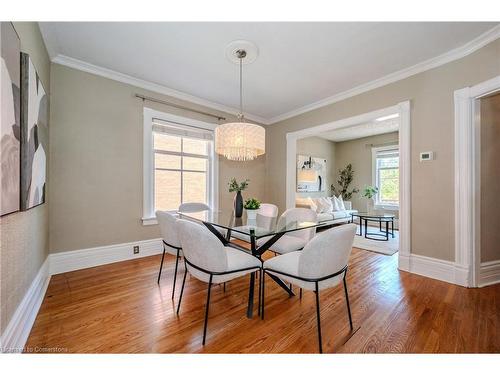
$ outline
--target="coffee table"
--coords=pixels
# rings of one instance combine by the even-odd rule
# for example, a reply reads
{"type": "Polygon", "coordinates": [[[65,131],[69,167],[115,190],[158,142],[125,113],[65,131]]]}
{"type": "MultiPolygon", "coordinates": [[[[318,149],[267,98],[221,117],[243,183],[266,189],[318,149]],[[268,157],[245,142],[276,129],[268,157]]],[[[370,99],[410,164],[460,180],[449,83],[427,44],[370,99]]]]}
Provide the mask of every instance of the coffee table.
{"type": "Polygon", "coordinates": [[[357,217],[359,218],[360,230],[359,236],[363,236],[363,220],[365,229],[364,237],[368,239],[380,241],[389,241],[389,233],[394,239],[394,220],[395,216],[390,214],[381,214],[359,213],[351,213],[351,223],[354,223],[354,218],[357,217]],[[368,232],[368,221],[373,222],[379,222],[379,233],[372,232],[368,232]],[[382,223],[385,223],[385,232],[382,228],[382,223]],[[389,224],[391,224],[391,232],[389,232],[389,224]]]}

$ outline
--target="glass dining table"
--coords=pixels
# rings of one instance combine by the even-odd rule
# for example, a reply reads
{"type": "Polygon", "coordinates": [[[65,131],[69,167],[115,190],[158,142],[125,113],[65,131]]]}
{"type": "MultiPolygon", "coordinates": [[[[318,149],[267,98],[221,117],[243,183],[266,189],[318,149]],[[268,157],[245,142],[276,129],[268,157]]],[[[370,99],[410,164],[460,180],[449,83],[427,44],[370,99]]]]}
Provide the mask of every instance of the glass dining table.
{"type": "MultiPolygon", "coordinates": [[[[323,225],[316,222],[290,220],[282,219],[275,224],[271,218],[257,214],[256,219],[248,219],[245,210],[241,218],[235,217],[234,210],[225,211],[205,210],[207,211],[187,212],[178,212],[179,218],[200,222],[204,225],[221,241],[223,245],[232,247],[249,252],[254,256],[261,260],[263,253],[268,250],[285,234],[316,227],[323,225]],[[245,247],[238,244],[235,239],[242,240],[250,244],[250,248],[245,247]]],[[[255,278],[255,274],[253,272],[250,277],[249,297],[247,311],[247,317],[252,318],[253,313],[255,278]]],[[[285,291],[291,296],[295,294],[279,277],[273,275],[268,275],[285,291]]],[[[260,305],[261,296],[259,292],[259,307],[260,305]]]]}

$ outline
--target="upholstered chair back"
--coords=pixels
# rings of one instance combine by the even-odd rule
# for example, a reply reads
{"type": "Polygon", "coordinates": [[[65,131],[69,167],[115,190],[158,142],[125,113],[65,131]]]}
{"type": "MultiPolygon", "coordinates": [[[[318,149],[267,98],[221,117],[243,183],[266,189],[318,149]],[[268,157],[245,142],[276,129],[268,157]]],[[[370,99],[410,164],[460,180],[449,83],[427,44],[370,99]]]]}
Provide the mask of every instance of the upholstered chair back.
{"type": "Polygon", "coordinates": [[[210,208],[207,204],[203,203],[195,202],[192,202],[188,203],[184,203],[180,205],[178,211],[187,213],[192,212],[196,212],[210,210],[210,208]]]}
{"type": "MultiPolygon", "coordinates": [[[[178,232],[184,255],[186,260],[207,271],[216,272],[222,272],[227,270],[227,255],[223,245],[220,240],[209,231],[205,226],[186,220],[178,219],[177,224],[178,232]]],[[[196,274],[192,269],[188,266],[189,273],[196,274]]]]}
{"type": "MultiPolygon", "coordinates": [[[[280,217],[277,225],[278,229],[283,228],[288,224],[295,222],[317,222],[317,216],[316,212],[310,209],[304,208],[290,208],[285,211],[280,217]]],[[[286,235],[293,236],[303,239],[307,242],[314,237],[316,230],[315,226],[314,228],[304,229],[286,233],[286,235]]]]}
{"type": "Polygon", "coordinates": [[[300,255],[298,272],[300,276],[308,278],[319,278],[333,274],[339,271],[346,266],[351,252],[356,229],[356,224],[346,224],[325,231],[315,236],[303,249],[300,255]]]}
{"type": "Polygon", "coordinates": [[[276,205],[267,203],[262,203],[257,213],[257,225],[262,228],[269,229],[267,230],[272,230],[276,224],[278,213],[278,208],[276,205]]]}
{"type": "MultiPolygon", "coordinates": [[[[160,228],[162,239],[169,245],[177,247],[181,247],[180,241],[178,235],[177,222],[178,218],[174,214],[164,211],[156,211],[156,217],[160,228]]],[[[176,250],[168,247],[167,246],[166,251],[170,253],[175,254],[176,250]]]]}

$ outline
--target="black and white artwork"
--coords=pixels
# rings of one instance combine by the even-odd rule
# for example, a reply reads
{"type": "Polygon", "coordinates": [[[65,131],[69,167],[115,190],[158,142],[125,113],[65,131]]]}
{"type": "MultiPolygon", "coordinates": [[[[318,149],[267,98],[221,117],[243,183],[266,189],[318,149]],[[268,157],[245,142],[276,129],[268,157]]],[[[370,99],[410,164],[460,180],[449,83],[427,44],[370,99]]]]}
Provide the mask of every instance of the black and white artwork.
{"type": "Polygon", "coordinates": [[[0,30],[1,34],[1,111],[0,138],[0,157],[1,161],[0,178],[1,193],[0,198],[0,216],[18,211],[20,207],[20,42],[16,32],[13,26],[10,22],[1,22],[0,30]]]}
{"type": "Polygon", "coordinates": [[[21,106],[22,110],[21,115],[21,209],[26,210],[44,203],[46,198],[47,153],[48,137],[48,98],[37,72],[28,54],[21,53],[21,106]]]}
{"type": "Polygon", "coordinates": [[[297,155],[297,192],[323,192],[326,188],[326,159],[313,157],[305,155],[297,155]]]}

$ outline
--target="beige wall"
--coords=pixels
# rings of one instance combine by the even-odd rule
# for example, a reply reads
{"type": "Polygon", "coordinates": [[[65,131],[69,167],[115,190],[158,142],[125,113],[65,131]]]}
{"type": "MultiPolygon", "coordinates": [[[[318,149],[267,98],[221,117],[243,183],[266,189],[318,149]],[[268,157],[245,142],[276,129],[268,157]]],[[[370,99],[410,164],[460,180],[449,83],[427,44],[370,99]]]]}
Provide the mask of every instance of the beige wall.
{"type": "MultiPolygon", "coordinates": [[[[50,253],[156,238],[160,236],[158,226],[143,226],[141,220],[143,209],[142,201],[143,197],[143,103],[133,95],[139,93],[214,113],[214,111],[91,74],[59,65],[53,64],[51,86],[52,97],[51,114],[51,159],[50,178],[52,183],[50,191],[50,253]]],[[[243,193],[244,197],[254,196],[264,201],[265,156],[254,161],[241,163],[219,158],[219,204],[222,210],[231,208],[233,195],[227,192],[227,183],[231,177],[251,179],[249,189],[243,193]]],[[[145,102],[147,106],[157,110],[206,121],[215,121],[204,116],[162,105],[145,102]]],[[[232,115],[219,113],[230,120],[232,115]]]]}
{"type": "Polygon", "coordinates": [[[366,206],[367,199],[362,197],[362,190],[367,185],[373,185],[372,176],[372,146],[394,144],[398,144],[398,132],[383,134],[336,143],[336,150],[335,157],[337,161],[337,169],[344,168],[347,164],[351,163],[354,171],[354,177],[350,189],[357,188],[361,191],[353,196],[351,200],[354,208],[361,212],[366,212],[367,204],[366,206]]]}
{"type": "MultiPolygon", "coordinates": [[[[0,331],[3,333],[12,316],[48,255],[48,203],[46,203],[27,211],[10,214],[0,219],[0,285],[0,331]]],[[[14,26],[21,40],[21,50],[29,54],[37,70],[46,91],[50,94],[50,62],[37,23],[29,22],[15,22],[14,26]]],[[[47,188],[50,193],[49,185],[47,180],[47,188]]],[[[49,121],[49,131],[51,126],[49,121]]]]}
{"type": "Polygon", "coordinates": [[[464,58],[399,81],[269,126],[267,133],[267,175],[266,184],[267,200],[278,203],[281,209],[285,208],[286,148],[286,133],[357,115],[393,105],[406,100],[411,100],[411,249],[412,253],[448,260],[454,260],[454,145],[453,141],[454,127],[454,90],[482,82],[500,74],[500,39],[464,58]],[[435,151],[435,160],[431,162],[419,163],[419,153],[423,151],[435,151]]]}
{"type": "Polygon", "coordinates": [[[335,159],[335,143],[331,141],[318,137],[310,137],[306,138],[300,139],[297,142],[297,155],[303,155],[327,159],[326,168],[326,172],[325,191],[321,192],[296,192],[296,197],[318,197],[331,196],[331,191],[330,186],[334,181],[336,168],[335,159]]]}
{"type": "Polygon", "coordinates": [[[498,190],[500,185],[500,93],[480,100],[480,116],[481,168],[481,197],[480,210],[481,262],[486,262],[500,259],[500,199],[498,190]]]}

